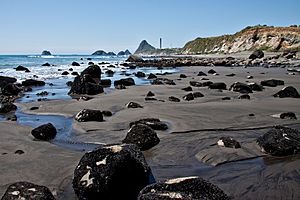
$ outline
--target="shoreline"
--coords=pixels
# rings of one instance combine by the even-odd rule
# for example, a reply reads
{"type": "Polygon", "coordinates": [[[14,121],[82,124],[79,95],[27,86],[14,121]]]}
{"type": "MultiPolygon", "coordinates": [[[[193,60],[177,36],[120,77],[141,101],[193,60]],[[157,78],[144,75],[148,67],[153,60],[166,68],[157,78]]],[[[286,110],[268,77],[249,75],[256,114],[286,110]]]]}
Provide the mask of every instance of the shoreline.
{"type": "MultiPolygon", "coordinates": [[[[84,142],[119,143],[124,138],[129,127],[129,122],[148,117],[154,117],[168,123],[169,127],[168,131],[157,131],[161,143],[149,150],[143,152],[150,167],[157,180],[182,176],[200,175],[217,185],[229,195],[237,199],[243,198],[258,199],[262,192],[269,197],[300,197],[296,189],[299,187],[299,179],[292,174],[299,164],[299,154],[289,158],[283,158],[274,164],[265,164],[270,157],[261,153],[254,139],[266,132],[269,128],[258,130],[224,131],[220,130],[212,131],[198,131],[204,129],[237,128],[251,126],[270,126],[287,123],[298,123],[290,127],[300,128],[299,120],[292,120],[275,118],[271,115],[289,111],[295,112],[298,117],[300,113],[299,100],[291,98],[279,99],[271,96],[286,86],[291,85],[300,90],[299,75],[288,75],[286,68],[264,68],[260,67],[246,68],[238,67],[234,68],[226,67],[193,67],[182,67],[179,73],[161,76],[175,81],[176,85],[151,85],[131,86],[124,90],[114,90],[107,94],[101,94],[88,101],[79,101],[75,99],[34,102],[28,103],[17,103],[22,112],[41,115],[59,115],[72,117],[82,109],[86,108],[112,111],[113,116],[105,118],[105,122],[91,122],[81,123],[74,121],[71,129],[80,130],[75,138],[84,142]],[[239,93],[226,90],[221,91],[209,89],[205,87],[193,87],[193,92],[203,92],[204,97],[189,101],[185,101],[181,98],[188,93],[181,89],[188,86],[190,81],[203,81],[197,74],[200,70],[206,73],[210,69],[215,69],[219,75],[208,75],[209,80],[215,82],[225,82],[228,88],[235,81],[246,82],[246,75],[253,75],[254,78],[248,81],[259,82],[265,79],[275,78],[285,80],[285,85],[272,88],[266,86],[264,91],[251,93],[250,100],[238,99],[239,93]],[[211,146],[222,136],[230,136],[240,141],[243,147],[241,151],[224,149],[217,146],[211,146]],[[136,109],[129,109],[124,106],[131,101],[139,103],[145,107],[136,109]],[[282,185],[283,189],[278,189],[275,181],[278,178],[292,178],[282,185]],[[158,101],[146,101],[145,96],[148,91],[152,91],[158,101]],[[177,96],[181,101],[177,103],[168,101],[169,96],[177,96]],[[226,102],[221,99],[227,95],[232,99],[226,102]],[[39,110],[29,111],[29,107],[38,106],[39,110]],[[180,74],[185,74],[188,78],[179,78],[180,74]],[[263,158],[247,159],[264,155],[263,158]],[[231,73],[235,73],[233,77],[225,76],[231,73]],[[245,189],[249,187],[257,189],[253,190],[245,189]],[[254,118],[248,115],[254,113],[254,118]],[[177,135],[173,132],[183,132],[177,135]],[[270,184],[268,190],[265,184],[270,184]],[[225,173],[231,169],[232,173],[225,173]],[[285,170],[284,174],[279,172],[285,170]]],[[[59,199],[75,199],[70,183],[72,179],[72,173],[83,153],[69,150],[47,142],[33,141],[30,135],[30,127],[19,126],[14,122],[0,122],[0,128],[9,131],[5,134],[10,143],[3,142],[0,147],[5,147],[8,154],[0,156],[1,163],[7,163],[3,167],[1,176],[6,178],[0,182],[0,197],[4,192],[7,184],[24,178],[49,187],[59,199]],[[41,174],[45,173],[44,161],[37,155],[47,155],[50,169],[68,166],[63,175],[50,173],[45,180],[41,174]],[[27,169],[23,174],[11,175],[14,171],[10,166],[17,164],[27,169]],[[18,156],[13,154],[12,144],[23,149],[26,153],[18,156]],[[44,164],[25,162],[26,158],[30,158],[44,164]],[[64,162],[55,163],[58,155],[64,162]],[[28,169],[35,166],[35,172],[28,169]],[[30,147],[34,147],[35,151],[30,151],[30,147]],[[24,139],[27,145],[22,144],[24,139]]]]}

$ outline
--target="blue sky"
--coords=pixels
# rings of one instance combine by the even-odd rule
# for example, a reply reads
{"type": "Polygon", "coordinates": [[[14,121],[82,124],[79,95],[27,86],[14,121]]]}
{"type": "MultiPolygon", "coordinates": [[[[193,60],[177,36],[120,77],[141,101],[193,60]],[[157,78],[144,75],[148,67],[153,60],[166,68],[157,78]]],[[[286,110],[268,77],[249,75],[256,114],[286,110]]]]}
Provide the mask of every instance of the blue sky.
{"type": "Polygon", "coordinates": [[[145,39],[154,46],[158,47],[160,37],[163,38],[164,47],[181,47],[188,41],[198,37],[214,36],[234,33],[249,25],[264,24],[278,26],[288,26],[292,24],[300,24],[300,0],[253,0],[249,1],[237,0],[46,0],[0,0],[0,54],[23,54],[40,53],[44,48],[56,54],[69,53],[89,54],[99,49],[118,52],[127,48],[134,52],[141,40],[145,39]]]}

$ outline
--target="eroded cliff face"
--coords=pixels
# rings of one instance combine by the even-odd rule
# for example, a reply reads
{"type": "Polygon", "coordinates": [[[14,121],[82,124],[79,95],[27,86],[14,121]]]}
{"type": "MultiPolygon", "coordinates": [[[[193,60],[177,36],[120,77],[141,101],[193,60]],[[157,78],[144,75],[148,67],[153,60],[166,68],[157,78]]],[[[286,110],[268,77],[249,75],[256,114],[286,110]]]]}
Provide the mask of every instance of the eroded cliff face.
{"type": "Polygon", "coordinates": [[[300,50],[300,27],[266,27],[250,27],[243,30],[233,35],[227,35],[215,37],[207,38],[198,38],[194,40],[189,42],[183,47],[182,52],[184,54],[216,53],[232,53],[257,49],[268,51],[300,50]]]}

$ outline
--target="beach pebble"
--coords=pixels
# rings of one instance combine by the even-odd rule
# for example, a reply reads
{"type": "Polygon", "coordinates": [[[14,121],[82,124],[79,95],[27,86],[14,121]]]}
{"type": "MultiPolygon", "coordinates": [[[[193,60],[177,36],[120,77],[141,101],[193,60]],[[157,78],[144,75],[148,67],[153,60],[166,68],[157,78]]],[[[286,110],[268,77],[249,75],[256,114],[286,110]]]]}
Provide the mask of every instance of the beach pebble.
{"type": "Polygon", "coordinates": [[[222,137],[218,140],[217,144],[218,146],[230,148],[241,148],[241,146],[239,142],[230,137],[222,137]]]}
{"type": "Polygon", "coordinates": [[[48,188],[44,186],[38,185],[28,182],[17,182],[10,185],[9,186],[6,191],[4,195],[1,200],[55,200],[54,196],[48,188]]]}
{"type": "Polygon", "coordinates": [[[145,119],[141,119],[133,122],[130,122],[129,126],[132,127],[133,125],[142,124],[146,125],[150,127],[155,130],[166,130],[168,129],[168,125],[165,123],[160,121],[162,120],[155,118],[143,118],[145,119]]]}
{"type": "Polygon", "coordinates": [[[131,144],[124,144],[122,145],[108,145],[84,154],[74,171],[73,188],[78,199],[136,199],[140,190],[150,183],[149,181],[151,174],[151,170],[139,148],[135,145],[131,144]]]}
{"type": "Polygon", "coordinates": [[[276,126],[270,130],[262,136],[257,139],[257,142],[263,152],[270,154],[274,156],[285,156],[300,153],[300,133],[298,130],[281,126],[276,126]]]}
{"type": "Polygon", "coordinates": [[[182,178],[170,179],[165,181],[161,181],[151,185],[146,186],[144,189],[139,192],[138,200],[181,200],[179,199],[186,200],[202,199],[213,200],[228,200],[230,199],[221,189],[209,182],[199,177],[180,177],[182,178]]]}
{"type": "Polygon", "coordinates": [[[287,86],[289,87],[286,87],[281,90],[272,96],[282,98],[290,97],[295,98],[300,98],[300,94],[298,93],[297,89],[292,86],[287,86]]]}
{"type": "Polygon", "coordinates": [[[286,113],[281,113],[279,117],[282,119],[292,119],[296,120],[297,118],[295,113],[291,112],[284,112],[286,113]]]}
{"type": "Polygon", "coordinates": [[[153,129],[146,125],[142,124],[136,124],[131,127],[122,143],[130,144],[134,144],[136,145],[143,151],[147,150],[157,145],[160,141],[158,137],[156,132],[153,129]]]}
{"type": "Polygon", "coordinates": [[[168,101],[176,102],[180,102],[180,99],[176,97],[172,96],[171,95],[168,99],[170,100],[168,101]]]}
{"type": "Polygon", "coordinates": [[[75,117],[75,120],[79,121],[77,122],[82,122],[95,121],[102,122],[103,120],[103,115],[101,111],[100,110],[85,109],[81,110],[75,117]]]}
{"type": "Polygon", "coordinates": [[[135,102],[130,102],[126,104],[126,107],[129,108],[142,108],[144,107],[139,104],[135,102]]]}
{"type": "Polygon", "coordinates": [[[34,138],[39,140],[48,141],[54,139],[57,133],[57,131],[53,124],[49,123],[47,124],[45,124],[33,129],[31,132],[31,133],[34,137],[34,138]]]}

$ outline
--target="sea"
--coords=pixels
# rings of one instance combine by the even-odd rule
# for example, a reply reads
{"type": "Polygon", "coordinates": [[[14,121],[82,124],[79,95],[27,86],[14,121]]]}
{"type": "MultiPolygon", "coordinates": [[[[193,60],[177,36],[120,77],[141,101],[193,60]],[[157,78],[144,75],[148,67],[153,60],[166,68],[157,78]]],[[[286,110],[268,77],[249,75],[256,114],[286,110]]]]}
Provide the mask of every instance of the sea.
{"type": "MultiPolygon", "coordinates": [[[[68,94],[69,89],[66,84],[69,81],[73,81],[75,76],[71,75],[71,72],[77,72],[79,73],[88,67],[89,61],[99,65],[102,71],[101,79],[111,79],[112,83],[116,80],[127,77],[132,77],[135,81],[137,85],[149,84],[151,82],[145,78],[139,78],[134,75],[137,71],[143,71],[146,75],[152,73],[166,73],[164,72],[172,73],[177,70],[172,68],[160,70],[150,67],[146,68],[128,69],[120,64],[125,62],[128,56],[102,56],[80,55],[52,55],[48,56],[36,55],[0,55],[0,76],[7,76],[16,78],[19,83],[27,79],[31,79],[42,80],[46,82],[46,85],[42,87],[36,87],[30,92],[26,92],[23,98],[18,99],[18,101],[23,103],[35,101],[42,98],[35,94],[46,91],[50,94],[44,98],[44,100],[61,99],[72,99],[68,94]],[[17,71],[14,69],[19,66],[23,66],[29,69],[31,72],[17,71]],[[111,70],[115,72],[113,76],[107,76],[104,72],[108,70],[111,70]],[[76,62],[80,64],[80,66],[71,66],[72,62],[76,62]],[[68,71],[70,75],[62,75],[63,71],[68,71]],[[41,66],[47,62],[52,66],[41,66]]],[[[113,85],[109,88],[105,88],[105,92],[109,92],[113,89],[113,85]]]]}

